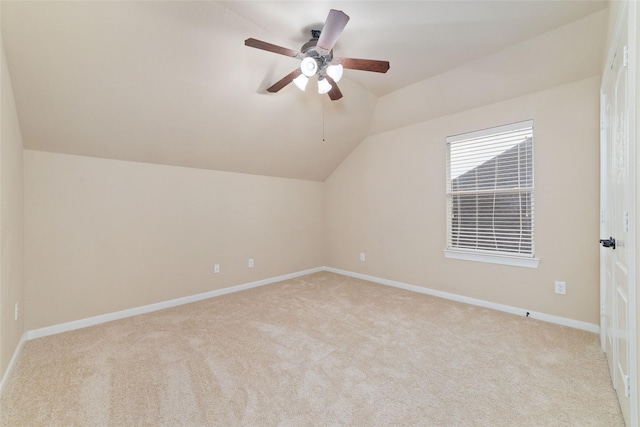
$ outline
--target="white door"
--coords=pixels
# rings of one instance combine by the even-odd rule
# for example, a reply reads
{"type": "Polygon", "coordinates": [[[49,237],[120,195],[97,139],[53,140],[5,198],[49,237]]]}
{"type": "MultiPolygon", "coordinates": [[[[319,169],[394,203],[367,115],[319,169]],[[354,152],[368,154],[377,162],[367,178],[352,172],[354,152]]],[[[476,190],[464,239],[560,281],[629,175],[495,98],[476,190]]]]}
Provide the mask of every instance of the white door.
{"type": "Polygon", "coordinates": [[[630,272],[630,262],[634,264],[634,237],[629,231],[633,203],[635,199],[633,170],[635,165],[630,164],[628,88],[627,24],[625,19],[615,45],[615,51],[605,72],[602,89],[602,130],[601,134],[602,190],[601,254],[602,340],[603,348],[606,353],[613,382],[626,423],[631,426],[630,413],[630,374],[629,317],[630,303],[629,298],[630,272]]]}

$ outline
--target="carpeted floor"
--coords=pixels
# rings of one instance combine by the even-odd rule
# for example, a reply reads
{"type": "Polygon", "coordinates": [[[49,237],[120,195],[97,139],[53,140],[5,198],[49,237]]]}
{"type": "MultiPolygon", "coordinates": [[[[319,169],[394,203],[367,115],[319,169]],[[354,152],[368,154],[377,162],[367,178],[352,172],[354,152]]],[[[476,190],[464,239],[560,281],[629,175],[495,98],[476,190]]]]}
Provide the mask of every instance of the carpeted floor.
{"type": "Polygon", "coordinates": [[[323,272],[204,301],[27,342],[1,399],[2,426],[300,426],[310,425],[413,426],[624,426],[600,345],[595,334],[375,284],[327,272],[323,272]]]}

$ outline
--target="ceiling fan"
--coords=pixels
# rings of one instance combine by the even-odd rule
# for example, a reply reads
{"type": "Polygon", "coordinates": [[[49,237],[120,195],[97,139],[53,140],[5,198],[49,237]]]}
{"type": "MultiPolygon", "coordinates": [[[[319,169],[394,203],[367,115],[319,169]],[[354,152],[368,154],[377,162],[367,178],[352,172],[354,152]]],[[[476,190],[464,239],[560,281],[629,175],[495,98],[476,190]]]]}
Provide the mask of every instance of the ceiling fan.
{"type": "Polygon", "coordinates": [[[350,58],[338,58],[333,56],[333,47],[349,20],[349,16],[340,10],[331,9],[328,15],[322,30],[312,30],[312,38],[297,51],[255,39],[251,38],[245,40],[245,45],[251,47],[264,50],[291,57],[301,59],[301,66],[290,73],[268,88],[267,91],[273,93],[277,92],[293,81],[297,87],[304,91],[311,76],[318,75],[318,92],[322,94],[327,93],[331,100],[335,101],[343,96],[336,83],[342,78],[343,68],[382,73],[386,73],[390,66],[388,61],[350,58]]]}

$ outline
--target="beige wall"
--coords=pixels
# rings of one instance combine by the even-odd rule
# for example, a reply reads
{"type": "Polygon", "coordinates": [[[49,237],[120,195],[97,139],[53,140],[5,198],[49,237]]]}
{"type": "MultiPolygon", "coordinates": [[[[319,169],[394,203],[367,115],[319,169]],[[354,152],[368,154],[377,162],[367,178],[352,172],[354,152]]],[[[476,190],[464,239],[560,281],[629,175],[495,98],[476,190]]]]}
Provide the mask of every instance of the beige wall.
{"type": "Polygon", "coordinates": [[[327,256],[328,266],[355,272],[595,324],[599,324],[599,217],[599,76],[521,97],[370,136],[339,166],[325,183],[327,256]],[[538,269],[522,268],[448,259],[443,256],[446,235],[445,180],[445,137],[451,135],[526,120],[534,119],[536,253],[541,261],[538,269]],[[567,296],[554,294],[554,280],[567,281],[567,296]],[[359,262],[359,252],[366,252],[366,262],[359,262]]]}
{"type": "Polygon", "coordinates": [[[15,102],[5,56],[4,47],[1,47],[0,132],[0,378],[2,378],[24,332],[24,324],[22,315],[16,322],[14,318],[14,307],[17,302],[23,307],[23,185],[23,148],[15,102]]]}
{"type": "Polygon", "coordinates": [[[322,266],[323,195],[322,183],[306,181],[110,160],[25,150],[25,157],[25,284],[26,326],[29,330],[158,302],[322,266]],[[213,263],[221,264],[221,273],[213,274],[213,263]],[[255,258],[255,267],[250,269],[246,264],[250,257],[255,258]]]}

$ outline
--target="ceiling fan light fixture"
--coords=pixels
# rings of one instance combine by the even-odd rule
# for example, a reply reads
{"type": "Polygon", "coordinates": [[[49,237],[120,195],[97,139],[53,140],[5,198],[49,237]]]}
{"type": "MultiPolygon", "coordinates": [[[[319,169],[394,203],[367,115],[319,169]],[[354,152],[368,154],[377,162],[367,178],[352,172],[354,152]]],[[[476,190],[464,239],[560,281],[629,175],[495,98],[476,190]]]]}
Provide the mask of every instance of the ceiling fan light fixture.
{"type": "Polygon", "coordinates": [[[342,57],[338,58],[333,56],[333,48],[350,18],[342,10],[330,9],[329,13],[321,30],[311,30],[312,38],[302,46],[301,50],[294,50],[252,38],[245,39],[246,46],[302,60],[298,67],[265,90],[270,93],[276,93],[294,81],[297,87],[304,91],[310,78],[316,74],[318,83],[318,93],[327,94],[332,102],[341,99],[343,95],[336,83],[341,80],[343,68],[381,73],[386,73],[389,69],[389,62],[385,61],[342,57]]]}
{"type": "Polygon", "coordinates": [[[326,70],[327,74],[336,82],[339,82],[343,74],[343,67],[340,63],[336,65],[329,65],[326,70]]]}
{"type": "Polygon", "coordinates": [[[309,79],[306,75],[301,74],[293,80],[295,84],[300,90],[305,91],[309,79]]]}
{"type": "Polygon", "coordinates": [[[324,78],[319,78],[318,83],[318,93],[320,94],[324,94],[328,92],[332,89],[332,85],[324,78]]]}
{"type": "Polygon", "coordinates": [[[316,60],[310,57],[306,57],[302,60],[301,64],[301,68],[300,66],[302,72],[306,77],[310,77],[317,73],[318,67],[316,60]]]}

